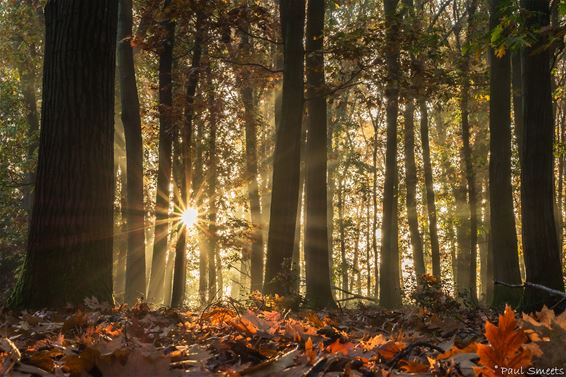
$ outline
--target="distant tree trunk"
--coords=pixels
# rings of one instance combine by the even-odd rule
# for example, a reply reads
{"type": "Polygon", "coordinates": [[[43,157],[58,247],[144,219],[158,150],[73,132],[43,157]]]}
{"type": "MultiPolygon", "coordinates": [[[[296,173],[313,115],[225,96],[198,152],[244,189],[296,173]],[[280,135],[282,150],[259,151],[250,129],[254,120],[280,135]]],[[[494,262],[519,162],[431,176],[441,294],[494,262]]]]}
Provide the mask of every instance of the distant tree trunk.
{"type": "MultiPolygon", "coordinates": [[[[540,36],[534,43],[522,51],[523,73],[523,122],[524,120],[521,169],[521,187],[523,247],[525,260],[527,282],[540,284],[553,289],[564,291],[559,247],[557,240],[554,213],[553,182],[553,120],[551,86],[551,51],[546,47],[547,39],[540,36]]],[[[533,14],[526,21],[526,26],[531,30],[537,30],[549,25],[549,0],[521,0],[521,6],[533,14]]],[[[537,289],[526,288],[524,302],[526,312],[540,309],[544,303],[550,307],[560,299],[537,289]]]]}
{"type": "MultiPolygon", "coordinates": [[[[169,227],[168,217],[169,203],[169,188],[172,170],[172,143],[173,139],[172,104],[172,73],[174,38],[175,24],[168,18],[161,23],[165,34],[159,56],[159,159],[155,211],[155,225],[152,266],[148,294],[148,301],[158,304],[163,302],[163,288],[165,273],[169,227]]],[[[170,6],[172,0],[164,0],[164,11],[170,6]]]]}
{"type": "Polygon", "coordinates": [[[282,107],[280,123],[277,132],[273,166],[273,176],[267,256],[264,286],[264,293],[271,294],[288,294],[291,288],[289,283],[290,263],[294,240],[296,215],[299,191],[300,150],[301,128],[303,109],[303,57],[304,53],[303,42],[305,11],[305,0],[289,0],[280,2],[281,25],[284,44],[284,57],[282,107]]]}
{"type": "Polygon", "coordinates": [[[324,34],[324,17],[325,11],[324,0],[309,0],[307,10],[306,43],[306,53],[307,96],[309,100],[307,106],[308,115],[307,122],[306,166],[305,201],[305,252],[306,274],[306,300],[314,308],[335,307],[331,289],[328,240],[327,181],[327,111],[323,48],[324,34]]]}
{"type": "Polygon", "coordinates": [[[143,166],[143,150],[141,130],[141,120],[135,73],[133,51],[131,46],[132,28],[132,0],[120,0],[118,18],[118,62],[121,108],[121,117],[124,128],[126,146],[127,172],[126,207],[124,212],[126,216],[126,230],[128,246],[127,250],[125,303],[132,304],[140,297],[145,297],[146,289],[146,272],[144,230],[143,166]]]}
{"type": "Polygon", "coordinates": [[[377,221],[378,212],[377,195],[377,154],[378,150],[377,135],[378,130],[376,121],[372,121],[374,132],[372,143],[372,165],[373,169],[372,176],[372,241],[371,245],[374,258],[374,270],[375,280],[374,293],[376,300],[379,296],[379,276],[380,278],[379,269],[378,253],[377,238],[377,232],[378,228],[377,221]]]}
{"type": "MultiPolygon", "coordinates": [[[[200,304],[204,305],[215,297],[207,297],[208,289],[208,246],[206,241],[204,228],[206,227],[204,219],[199,218],[197,222],[197,235],[199,251],[199,296],[200,304]]],[[[195,167],[193,177],[193,193],[195,194],[196,206],[201,212],[205,213],[203,206],[203,155],[204,133],[203,121],[198,121],[194,146],[195,152],[195,167]]]]}
{"type": "Polygon", "coordinates": [[[217,138],[217,118],[218,110],[214,93],[211,68],[209,63],[207,70],[207,82],[208,90],[207,105],[209,113],[209,142],[208,147],[209,157],[209,161],[207,173],[207,194],[209,207],[208,210],[208,274],[209,280],[208,282],[209,300],[222,297],[222,287],[220,271],[221,265],[217,263],[217,209],[218,203],[217,182],[218,184],[217,169],[218,159],[216,146],[217,138]]]}
{"type": "Polygon", "coordinates": [[[397,215],[397,146],[397,124],[398,112],[399,78],[400,73],[399,69],[399,16],[397,12],[398,0],[384,0],[384,5],[386,32],[386,61],[387,67],[386,94],[387,101],[386,110],[387,135],[386,158],[386,167],[383,200],[382,245],[380,284],[380,303],[383,307],[392,308],[401,306],[401,293],[399,261],[397,215]]]}
{"type": "Polygon", "coordinates": [[[370,223],[371,225],[370,212],[370,196],[368,195],[365,202],[366,216],[366,268],[367,272],[366,281],[366,286],[367,290],[366,295],[371,298],[371,260],[370,256],[371,244],[371,230],[370,223]]]}
{"type": "Polygon", "coordinates": [[[441,279],[441,266],[440,249],[438,237],[435,193],[434,189],[430,149],[429,138],[429,125],[427,104],[425,98],[423,97],[418,99],[420,112],[420,130],[423,158],[424,174],[426,193],[427,205],[428,223],[431,243],[432,269],[433,276],[441,279]]]}
{"type": "MultiPolygon", "coordinates": [[[[195,28],[195,36],[191,66],[188,73],[186,85],[186,95],[184,107],[184,122],[181,134],[180,152],[181,162],[181,176],[179,182],[180,200],[181,198],[180,209],[183,211],[190,207],[190,196],[192,173],[192,163],[191,154],[192,144],[194,108],[195,97],[199,79],[202,51],[202,46],[204,34],[203,26],[204,16],[202,12],[198,12],[195,28]]],[[[177,241],[175,255],[175,262],[171,306],[178,307],[182,306],[185,297],[186,275],[186,248],[187,228],[185,224],[181,224],[179,236],[177,241]]]]}
{"type": "MultiPolygon", "coordinates": [[[[304,211],[303,207],[305,191],[305,173],[303,164],[301,164],[299,183],[299,197],[296,217],[295,234],[292,256],[291,263],[291,273],[290,277],[292,288],[291,292],[294,294],[300,294],[301,264],[301,225],[304,221],[303,215],[304,211]]],[[[304,141],[301,146],[301,154],[303,157],[304,148],[306,144],[304,141]]],[[[304,243],[303,245],[303,252],[304,250],[304,243]]]]}
{"type": "MultiPolygon", "coordinates": [[[[478,227],[477,202],[477,189],[473,164],[472,149],[470,144],[471,130],[469,122],[470,79],[469,75],[471,54],[470,51],[464,51],[462,58],[461,69],[462,83],[460,103],[462,145],[461,156],[463,162],[466,181],[469,211],[469,244],[467,247],[467,254],[466,258],[462,259],[465,263],[463,267],[466,272],[466,288],[472,300],[477,301],[476,273],[477,267],[477,240],[478,236],[477,231],[478,227]]],[[[474,20],[477,7],[477,0],[471,0],[467,7],[468,18],[467,41],[471,40],[474,29],[474,20]]]]}
{"type": "MultiPolygon", "coordinates": [[[[334,231],[334,201],[336,186],[335,182],[336,162],[336,158],[334,155],[333,143],[334,125],[335,124],[331,123],[328,125],[327,142],[328,153],[327,176],[327,210],[328,214],[327,217],[328,237],[329,265],[331,286],[334,287],[334,231]]],[[[334,296],[334,290],[333,292],[333,298],[334,296]]]]}
{"type": "Polygon", "coordinates": [[[405,106],[404,119],[405,130],[404,135],[405,170],[406,190],[406,195],[407,217],[410,233],[410,237],[413,254],[414,265],[417,281],[419,277],[426,273],[424,258],[423,243],[419,228],[416,197],[417,181],[417,176],[414,149],[414,100],[410,98],[405,106]]]}
{"type": "MultiPolygon", "coordinates": [[[[513,190],[511,180],[511,70],[509,53],[501,57],[497,57],[493,48],[490,48],[490,119],[489,123],[490,135],[489,179],[490,229],[490,236],[491,248],[494,252],[494,276],[495,280],[513,284],[520,284],[521,280],[518,257],[517,240],[513,203],[513,190]]],[[[521,290],[506,287],[502,285],[494,285],[494,291],[493,304],[497,307],[502,307],[507,303],[515,306],[519,304],[521,294],[521,290]]],[[[501,0],[490,0],[490,29],[496,28],[504,14],[503,6],[507,3],[501,0]]]]}
{"type": "Polygon", "coordinates": [[[59,2],[50,0],[45,7],[46,34],[40,144],[33,210],[29,233],[27,251],[21,277],[10,300],[10,305],[15,308],[61,308],[68,303],[79,304],[87,297],[96,296],[100,301],[112,303],[112,244],[114,187],[113,164],[115,48],[117,21],[117,0],[110,0],[94,2],[74,1],[59,2]],[[96,19],[96,23],[86,21],[96,19]]]}
{"type": "MultiPolygon", "coordinates": [[[[339,233],[340,255],[340,264],[341,286],[342,291],[341,294],[344,299],[345,296],[345,292],[349,291],[349,284],[348,269],[346,255],[346,234],[344,214],[345,199],[344,188],[344,176],[342,176],[339,181],[338,188],[338,221],[339,233]]],[[[349,165],[347,164],[345,171],[347,171],[349,165]]],[[[342,174],[345,175],[346,173],[342,174]]]]}

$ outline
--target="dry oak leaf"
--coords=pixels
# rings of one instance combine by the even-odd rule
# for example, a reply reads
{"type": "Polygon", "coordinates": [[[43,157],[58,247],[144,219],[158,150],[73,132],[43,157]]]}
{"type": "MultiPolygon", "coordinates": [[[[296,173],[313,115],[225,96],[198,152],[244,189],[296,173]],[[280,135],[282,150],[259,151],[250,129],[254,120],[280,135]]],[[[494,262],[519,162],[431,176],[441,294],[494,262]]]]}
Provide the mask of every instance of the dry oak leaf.
{"type": "Polygon", "coordinates": [[[393,341],[389,341],[378,348],[377,353],[386,361],[388,361],[394,358],[397,353],[400,352],[406,348],[406,344],[402,342],[393,341]]]}
{"type": "Polygon", "coordinates": [[[544,306],[541,311],[531,315],[523,314],[523,324],[527,329],[528,335],[532,342],[527,345],[535,357],[535,367],[550,368],[566,365],[566,353],[562,352],[557,352],[557,350],[562,349],[566,343],[566,311],[557,317],[553,311],[544,306]]]}
{"type": "MultiPolygon", "coordinates": [[[[479,362],[482,367],[474,368],[475,376],[493,377],[500,376],[504,376],[501,368],[512,368],[520,372],[522,368],[530,366],[532,356],[530,351],[524,347],[528,339],[523,329],[519,328],[514,312],[508,304],[505,309],[504,314],[499,316],[499,320],[497,326],[486,320],[486,325],[485,336],[490,344],[477,344],[477,353],[480,358],[479,362]]],[[[516,376],[522,375],[519,372],[516,376]]]]}
{"type": "Polygon", "coordinates": [[[350,353],[354,346],[354,344],[350,342],[342,343],[341,344],[340,339],[337,339],[336,341],[332,343],[327,347],[327,351],[333,354],[336,353],[340,353],[346,356],[350,353]]]}

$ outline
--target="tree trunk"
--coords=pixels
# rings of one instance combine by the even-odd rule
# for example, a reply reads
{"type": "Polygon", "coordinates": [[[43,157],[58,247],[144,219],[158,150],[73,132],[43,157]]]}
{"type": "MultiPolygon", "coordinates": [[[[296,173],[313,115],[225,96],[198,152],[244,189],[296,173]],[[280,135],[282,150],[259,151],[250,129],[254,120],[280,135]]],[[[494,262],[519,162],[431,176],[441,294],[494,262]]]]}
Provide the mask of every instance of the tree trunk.
{"type": "MultiPolygon", "coordinates": [[[[564,291],[560,254],[557,240],[554,213],[553,182],[553,131],[554,127],[552,109],[551,80],[551,53],[545,46],[548,41],[540,36],[533,44],[522,51],[523,73],[523,122],[524,120],[521,169],[521,189],[523,246],[527,281],[561,291],[564,291]]],[[[549,25],[549,0],[522,0],[520,5],[533,14],[525,23],[529,29],[537,30],[549,25]]],[[[552,296],[542,291],[526,287],[524,301],[526,312],[540,309],[543,304],[551,306],[558,301],[560,297],[552,296]]]]}
{"type": "MultiPolygon", "coordinates": [[[[490,48],[490,117],[489,121],[490,139],[489,175],[490,233],[491,248],[494,252],[494,276],[495,280],[513,284],[520,284],[521,280],[518,257],[517,240],[513,203],[513,190],[511,180],[511,69],[509,53],[501,57],[497,57],[493,48],[490,48]]],[[[508,303],[515,306],[520,302],[521,291],[501,285],[495,285],[493,304],[497,307],[503,307],[508,303]]],[[[507,3],[501,0],[490,0],[490,29],[496,28],[504,14],[503,6],[507,3]]]]}
{"type": "Polygon", "coordinates": [[[324,73],[323,43],[324,39],[324,17],[325,11],[324,0],[309,0],[307,10],[306,43],[306,53],[307,96],[309,100],[307,106],[308,115],[307,122],[306,166],[305,201],[305,252],[306,274],[306,301],[314,308],[335,307],[331,289],[329,261],[328,234],[327,188],[327,118],[326,87],[324,73]]]}
{"type": "Polygon", "coordinates": [[[407,217],[410,233],[410,237],[413,255],[414,266],[417,280],[426,273],[425,263],[424,258],[423,243],[419,228],[416,197],[417,181],[417,176],[414,149],[414,101],[412,98],[407,100],[407,104],[405,105],[404,120],[405,129],[404,136],[405,170],[406,190],[406,195],[407,217]]]}
{"type": "MultiPolygon", "coordinates": [[[[163,300],[163,288],[165,273],[169,227],[168,214],[170,198],[169,188],[172,170],[172,143],[173,139],[172,104],[172,73],[174,38],[175,24],[169,18],[161,22],[165,34],[159,56],[159,160],[155,212],[155,225],[152,266],[148,294],[148,300],[156,304],[161,304],[163,300]]],[[[167,8],[171,5],[171,0],[164,0],[164,10],[167,14],[167,8]]]]}
{"type": "Polygon", "coordinates": [[[428,222],[431,245],[432,265],[432,272],[434,277],[441,279],[441,266],[440,249],[438,237],[436,206],[435,193],[434,189],[430,149],[429,138],[429,125],[427,104],[425,98],[422,97],[418,99],[420,112],[420,131],[422,147],[425,186],[426,190],[427,208],[428,222]]]}
{"type": "Polygon", "coordinates": [[[217,127],[217,117],[218,111],[213,87],[211,68],[209,63],[207,70],[208,101],[207,105],[209,113],[209,130],[210,130],[208,147],[209,151],[209,166],[207,172],[207,194],[209,207],[208,210],[208,243],[207,247],[208,251],[208,282],[209,300],[222,297],[222,284],[218,284],[221,277],[217,270],[220,266],[217,262],[217,210],[218,202],[217,183],[218,179],[217,174],[217,168],[218,158],[216,149],[217,127]]]}
{"type": "MultiPolygon", "coordinates": [[[[471,299],[477,301],[476,273],[477,267],[477,240],[478,236],[477,231],[478,226],[477,203],[477,191],[471,145],[470,146],[471,128],[469,122],[470,77],[469,76],[471,55],[469,51],[464,51],[461,65],[462,85],[460,102],[462,146],[461,155],[463,162],[467,188],[468,203],[470,215],[469,220],[469,244],[467,248],[467,256],[463,259],[465,264],[463,268],[467,270],[467,282],[466,287],[471,299]]],[[[467,9],[468,16],[467,43],[471,40],[474,29],[474,21],[477,5],[477,0],[472,0],[467,9]]]]}
{"type": "Polygon", "coordinates": [[[299,190],[301,125],[303,113],[303,42],[305,11],[305,0],[290,0],[280,2],[281,25],[284,44],[284,58],[282,107],[280,123],[277,131],[273,167],[272,198],[271,202],[267,257],[264,287],[264,293],[271,294],[287,294],[290,290],[289,274],[295,233],[295,227],[299,190]]]}
{"type": "Polygon", "coordinates": [[[113,162],[115,51],[117,20],[117,0],[91,2],[75,1],[48,1],[45,10],[46,32],[40,144],[33,210],[29,233],[27,251],[21,277],[10,300],[11,307],[21,308],[62,307],[68,303],[79,304],[87,297],[95,296],[102,302],[112,303],[112,244],[114,187],[113,162]],[[86,21],[96,19],[96,23],[86,21]]]}
{"type": "Polygon", "coordinates": [[[397,128],[399,85],[399,42],[398,38],[399,32],[399,16],[397,12],[398,0],[384,0],[384,5],[386,32],[386,59],[387,69],[386,96],[387,100],[386,111],[387,135],[386,158],[386,167],[383,200],[382,240],[380,286],[380,304],[387,308],[401,307],[401,293],[399,261],[397,215],[397,157],[397,128]]]}
{"type": "MultiPolygon", "coordinates": [[[[348,269],[346,255],[346,234],[345,227],[344,210],[345,202],[344,185],[343,181],[344,177],[343,175],[340,179],[338,186],[338,220],[339,232],[340,254],[340,264],[341,286],[342,292],[341,292],[343,299],[345,296],[345,292],[349,291],[349,284],[348,269]]],[[[348,164],[344,170],[347,171],[348,168],[348,164]]],[[[342,174],[345,175],[346,173],[342,174]]]]}
{"type": "MultiPolygon", "coordinates": [[[[180,201],[181,201],[179,208],[183,211],[190,207],[190,182],[192,178],[192,164],[191,153],[193,129],[194,103],[199,77],[202,52],[202,45],[204,34],[203,26],[204,16],[202,12],[198,12],[195,28],[195,36],[191,66],[188,73],[186,87],[186,95],[184,109],[184,122],[181,134],[180,152],[181,162],[181,176],[179,180],[180,201]]],[[[187,227],[185,224],[181,224],[176,246],[172,296],[171,304],[173,308],[182,306],[185,297],[186,275],[186,249],[187,227]]]]}
{"type": "Polygon", "coordinates": [[[121,108],[121,117],[124,128],[126,147],[127,171],[126,208],[124,212],[126,216],[127,249],[125,302],[131,305],[140,297],[145,297],[146,289],[146,275],[144,221],[143,172],[143,152],[140,110],[135,73],[133,51],[131,46],[132,28],[132,0],[120,0],[118,18],[118,62],[121,108]]]}

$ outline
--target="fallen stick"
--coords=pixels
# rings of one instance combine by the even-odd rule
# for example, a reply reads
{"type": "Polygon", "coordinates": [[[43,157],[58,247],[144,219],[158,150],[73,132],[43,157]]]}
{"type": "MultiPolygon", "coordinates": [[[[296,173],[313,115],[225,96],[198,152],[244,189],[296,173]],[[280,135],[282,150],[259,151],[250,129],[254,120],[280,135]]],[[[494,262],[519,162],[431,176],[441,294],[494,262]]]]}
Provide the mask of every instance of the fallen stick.
{"type": "Polygon", "coordinates": [[[534,283],[526,282],[522,284],[512,284],[499,281],[494,281],[494,284],[499,285],[500,285],[512,288],[529,288],[527,287],[538,289],[546,292],[550,294],[558,296],[566,299],[566,293],[555,289],[549,288],[545,286],[538,284],[534,283]]]}

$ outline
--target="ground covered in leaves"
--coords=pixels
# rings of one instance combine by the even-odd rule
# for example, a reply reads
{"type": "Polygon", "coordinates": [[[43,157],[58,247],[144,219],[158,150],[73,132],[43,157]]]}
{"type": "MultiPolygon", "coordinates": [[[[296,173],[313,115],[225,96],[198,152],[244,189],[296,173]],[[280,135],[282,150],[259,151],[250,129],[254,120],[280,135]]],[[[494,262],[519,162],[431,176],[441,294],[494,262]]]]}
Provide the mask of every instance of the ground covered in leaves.
{"type": "Polygon", "coordinates": [[[409,307],[397,312],[363,306],[329,312],[295,311],[285,309],[281,299],[268,299],[258,295],[245,302],[226,300],[197,311],[154,309],[142,302],[132,307],[112,307],[88,299],[83,306],[60,311],[2,312],[0,334],[0,376],[90,376],[94,377],[125,376],[155,377],[166,376],[387,376],[398,375],[425,376],[513,376],[530,374],[561,375],[566,374],[566,314],[557,316],[547,308],[539,313],[519,316],[509,308],[499,318],[490,312],[458,306],[442,307],[409,307]]]}

